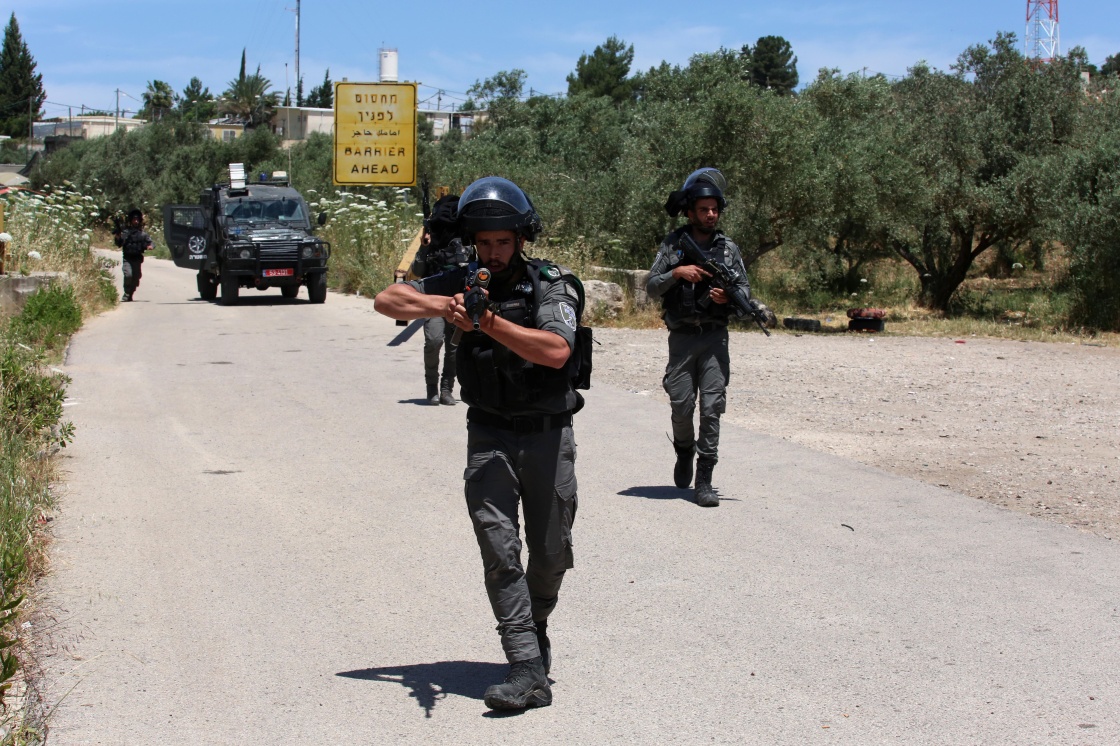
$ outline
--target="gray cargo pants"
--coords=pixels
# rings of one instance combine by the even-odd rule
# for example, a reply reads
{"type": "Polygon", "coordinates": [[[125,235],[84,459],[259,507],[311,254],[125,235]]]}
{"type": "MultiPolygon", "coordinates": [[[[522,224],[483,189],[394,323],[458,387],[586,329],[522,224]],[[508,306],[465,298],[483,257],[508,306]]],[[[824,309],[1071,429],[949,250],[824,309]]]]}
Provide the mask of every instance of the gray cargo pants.
{"type": "Polygon", "coordinates": [[[138,257],[131,256],[127,257],[122,257],[122,264],[123,286],[124,293],[130,295],[134,293],[140,283],[142,272],[142,268],[143,256],[138,257]]]}
{"type": "Polygon", "coordinates": [[[694,443],[699,458],[714,462],[718,460],[718,448],[720,417],[726,408],[726,389],[730,376],[730,371],[727,327],[719,326],[703,331],[670,330],[669,335],[669,358],[662,384],[670,399],[672,413],[671,417],[674,443],[687,448],[694,443]],[[695,435],[693,419],[698,393],[700,402],[699,439],[695,435]]]}
{"type": "Polygon", "coordinates": [[[430,386],[439,383],[441,390],[453,390],[456,374],[456,355],[457,345],[453,344],[452,340],[456,327],[452,324],[447,323],[443,317],[434,317],[426,320],[424,327],[424,349],[425,383],[430,386]],[[440,349],[445,346],[443,374],[439,376],[439,357],[440,349]]]}
{"type": "Polygon", "coordinates": [[[565,571],[573,566],[571,530],[577,507],[575,467],[576,447],[571,426],[523,436],[508,430],[468,422],[468,464],[464,474],[466,501],[483,560],[485,585],[509,663],[539,657],[535,621],[546,620],[556,605],[565,571]],[[519,501],[523,510],[528,558],[527,570],[522,567],[518,514],[519,501]]]}

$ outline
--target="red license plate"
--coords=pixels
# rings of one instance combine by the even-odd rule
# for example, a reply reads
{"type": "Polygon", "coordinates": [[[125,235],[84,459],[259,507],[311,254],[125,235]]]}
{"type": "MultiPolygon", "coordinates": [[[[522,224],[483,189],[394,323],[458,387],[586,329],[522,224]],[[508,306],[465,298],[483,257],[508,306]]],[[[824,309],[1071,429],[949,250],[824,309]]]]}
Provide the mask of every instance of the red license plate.
{"type": "Polygon", "coordinates": [[[277,277],[294,276],[294,269],[287,268],[289,269],[269,269],[263,270],[263,277],[277,277]]]}

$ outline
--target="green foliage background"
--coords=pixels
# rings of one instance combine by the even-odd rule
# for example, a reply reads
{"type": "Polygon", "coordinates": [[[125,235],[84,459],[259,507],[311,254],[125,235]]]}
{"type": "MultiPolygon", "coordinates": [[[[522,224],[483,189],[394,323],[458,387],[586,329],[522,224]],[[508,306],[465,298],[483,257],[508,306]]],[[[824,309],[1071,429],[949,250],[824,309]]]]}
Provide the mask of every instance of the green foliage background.
{"type": "MultiPolygon", "coordinates": [[[[1006,276],[1024,260],[1041,272],[1044,253],[1062,252],[1070,273],[1053,287],[1077,294],[1061,324],[1117,329],[1117,290],[1093,268],[1114,260],[1115,169],[1120,128],[1114,75],[1083,85],[1084,49],[1042,66],[1025,59],[1013,34],[966,49],[948,72],[917,64],[899,81],[822,70],[810,84],[793,93],[796,56],[781,37],[762,37],[755,46],[694,56],[685,67],[664,64],[627,78],[632,48],[614,37],[581,60],[567,97],[524,96],[525,73],[505,70],[472,86],[471,97],[488,110],[468,138],[455,131],[434,142],[429,128],[421,132],[418,157],[422,176],[457,193],[482,175],[505,175],[527,190],[547,226],[538,254],[575,247],[592,262],[627,268],[647,268],[660,241],[673,225],[662,202],[697,167],[716,166],[730,183],[721,227],[741,246],[750,272],[780,262],[789,301],[819,305],[828,297],[836,307],[865,289],[870,275],[891,276],[892,294],[937,313],[967,313],[979,306],[965,298],[965,284],[982,272],[1006,276]]],[[[175,120],[72,146],[49,158],[32,177],[40,187],[67,179],[84,189],[102,190],[108,211],[140,206],[150,213],[166,202],[194,201],[199,190],[224,177],[228,162],[245,162],[248,171],[287,169],[296,187],[337,202],[331,179],[331,139],[318,134],[284,152],[263,126],[231,143],[217,142],[197,125],[175,120]]],[[[403,201],[418,205],[418,188],[409,198],[392,190],[354,189],[348,192],[384,202],[390,211],[403,201]]],[[[408,209],[395,232],[410,232],[408,209]]]]}

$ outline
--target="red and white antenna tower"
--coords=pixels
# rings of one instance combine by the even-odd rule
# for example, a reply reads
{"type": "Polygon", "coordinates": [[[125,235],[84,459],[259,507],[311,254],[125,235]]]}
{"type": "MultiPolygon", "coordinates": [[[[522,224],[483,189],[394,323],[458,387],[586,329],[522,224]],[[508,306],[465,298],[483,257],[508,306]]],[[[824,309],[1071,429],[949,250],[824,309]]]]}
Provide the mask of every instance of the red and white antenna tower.
{"type": "Polygon", "coordinates": [[[1027,0],[1026,56],[1044,62],[1049,62],[1060,55],[1059,22],[1058,0],[1027,0]]]}

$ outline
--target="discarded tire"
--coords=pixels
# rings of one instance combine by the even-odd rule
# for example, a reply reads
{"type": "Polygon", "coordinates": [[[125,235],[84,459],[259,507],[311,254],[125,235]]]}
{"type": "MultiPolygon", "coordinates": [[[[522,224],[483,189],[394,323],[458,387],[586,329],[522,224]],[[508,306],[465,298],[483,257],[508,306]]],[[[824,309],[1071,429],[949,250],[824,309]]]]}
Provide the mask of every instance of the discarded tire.
{"type": "Polygon", "coordinates": [[[849,321],[848,326],[848,331],[858,331],[881,332],[884,330],[884,322],[882,318],[854,318],[849,321]]]}
{"type": "Polygon", "coordinates": [[[814,319],[807,319],[788,317],[783,319],[783,324],[785,328],[797,331],[818,332],[821,330],[821,321],[814,319]]]}

